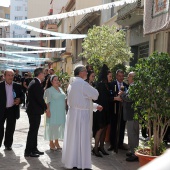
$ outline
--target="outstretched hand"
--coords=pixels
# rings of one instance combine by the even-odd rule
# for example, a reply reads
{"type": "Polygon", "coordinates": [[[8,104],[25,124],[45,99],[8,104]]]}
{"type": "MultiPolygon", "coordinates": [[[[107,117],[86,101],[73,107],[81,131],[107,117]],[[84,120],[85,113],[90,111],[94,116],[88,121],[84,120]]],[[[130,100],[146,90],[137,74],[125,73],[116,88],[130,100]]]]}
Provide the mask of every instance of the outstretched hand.
{"type": "Polygon", "coordinates": [[[14,101],[14,105],[19,105],[20,103],[20,98],[15,98],[14,101]]]}
{"type": "Polygon", "coordinates": [[[97,110],[102,111],[103,109],[104,108],[100,105],[98,105],[97,108],[97,110]]]}
{"type": "Polygon", "coordinates": [[[123,100],[119,97],[121,96],[114,97],[114,100],[117,101],[121,102],[123,100]]]}

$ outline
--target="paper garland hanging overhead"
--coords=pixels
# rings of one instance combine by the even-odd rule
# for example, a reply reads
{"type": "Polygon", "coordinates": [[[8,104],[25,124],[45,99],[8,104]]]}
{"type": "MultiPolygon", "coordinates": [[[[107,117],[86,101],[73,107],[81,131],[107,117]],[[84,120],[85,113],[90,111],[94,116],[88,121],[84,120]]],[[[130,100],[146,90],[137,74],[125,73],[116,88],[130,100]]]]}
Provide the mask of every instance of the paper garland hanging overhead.
{"type": "Polygon", "coordinates": [[[8,53],[15,54],[28,54],[41,53],[47,53],[61,51],[61,49],[63,50],[65,50],[65,48],[62,48],[60,49],[48,50],[34,51],[12,51],[8,52],[4,51],[0,51],[0,53],[6,54],[6,53],[10,54],[8,53]]]}
{"type": "Polygon", "coordinates": [[[0,44],[4,44],[5,45],[18,47],[23,48],[35,49],[40,50],[38,49],[47,50],[61,51],[65,50],[65,48],[55,48],[41,47],[31,46],[27,45],[23,45],[9,42],[4,41],[0,41],[0,44]]]}
{"type": "MultiPolygon", "coordinates": [[[[61,36],[63,37],[35,37],[21,38],[0,38],[0,41],[3,41],[1,40],[6,41],[17,41],[15,42],[24,41],[44,41],[47,40],[45,41],[52,40],[58,40],[73,39],[79,39],[81,37],[75,37],[76,36],[72,37],[68,36],[69,37],[65,36],[67,37],[61,36]]],[[[82,36],[81,38],[84,38],[86,36],[82,36]]]]}
{"type": "MultiPolygon", "coordinates": [[[[84,38],[88,35],[84,34],[68,34],[56,32],[45,30],[31,26],[26,25],[22,24],[15,24],[17,25],[28,30],[34,31],[37,32],[46,34],[51,35],[58,37],[63,37],[61,38],[57,38],[60,39],[79,39],[84,38]],[[64,37],[66,38],[63,38],[64,37]]],[[[0,18],[0,21],[5,21],[9,22],[11,21],[6,19],[0,18]]],[[[55,37],[50,37],[53,38],[55,37]]],[[[20,39],[22,39],[21,37],[20,39]]]]}
{"type": "MultiPolygon", "coordinates": [[[[26,59],[30,59],[44,61],[49,60],[49,58],[40,58],[32,56],[27,56],[15,54],[13,54],[9,52],[4,51],[0,51],[0,53],[6,54],[12,56],[20,58],[23,58],[25,60],[26,59]]],[[[0,58],[1,58],[1,57],[0,56],[0,58]]]]}
{"type": "Polygon", "coordinates": [[[4,57],[0,57],[0,61],[6,61],[18,63],[18,62],[21,63],[36,62],[34,61],[44,62],[41,60],[35,60],[34,58],[32,59],[28,59],[24,60],[19,58],[18,59],[14,58],[16,59],[4,57]]]}
{"type": "Polygon", "coordinates": [[[69,12],[65,13],[62,13],[54,15],[47,16],[35,18],[25,20],[15,21],[4,22],[0,23],[0,26],[7,26],[15,24],[27,24],[33,22],[37,22],[49,20],[56,19],[60,19],[76,16],[85,14],[90,13],[101,10],[110,9],[110,8],[123,5],[127,3],[132,3],[137,1],[135,0],[120,0],[122,1],[117,1],[110,3],[105,4],[97,6],[86,8],[79,10],[69,12]]]}

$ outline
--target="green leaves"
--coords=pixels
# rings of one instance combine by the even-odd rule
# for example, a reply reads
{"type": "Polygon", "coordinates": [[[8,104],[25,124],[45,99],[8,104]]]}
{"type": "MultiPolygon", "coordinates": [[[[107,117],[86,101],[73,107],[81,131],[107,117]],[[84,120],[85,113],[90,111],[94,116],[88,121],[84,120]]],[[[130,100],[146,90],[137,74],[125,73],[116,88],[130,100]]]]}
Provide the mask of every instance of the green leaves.
{"type": "Polygon", "coordinates": [[[104,62],[105,63],[111,68],[115,66],[117,64],[125,62],[128,62],[129,60],[132,56],[132,54],[129,47],[127,46],[125,38],[125,34],[123,30],[118,31],[116,27],[113,26],[111,27],[103,25],[104,26],[93,26],[93,28],[89,30],[86,38],[85,38],[83,44],[82,42],[83,52],[78,56],[83,56],[88,59],[88,63],[92,65],[97,68],[101,68],[104,62]]]}
{"type": "Polygon", "coordinates": [[[170,113],[170,61],[170,57],[165,53],[161,53],[155,52],[149,57],[144,59],[140,59],[133,69],[135,73],[134,81],[135,83],[129,90],[130,98],[133,99],[134,103],[133,107],[136,111],[141,105],[141,108],[136,117],[140,120],[138,121],[145,120],[145,123],[149,129],[153,129],[154,137],[154,149],[152,153],[155,155],[158,153],[159,148],[160,148],[163,137],[165,134],[167,125],[169,125],[170,113]]]}

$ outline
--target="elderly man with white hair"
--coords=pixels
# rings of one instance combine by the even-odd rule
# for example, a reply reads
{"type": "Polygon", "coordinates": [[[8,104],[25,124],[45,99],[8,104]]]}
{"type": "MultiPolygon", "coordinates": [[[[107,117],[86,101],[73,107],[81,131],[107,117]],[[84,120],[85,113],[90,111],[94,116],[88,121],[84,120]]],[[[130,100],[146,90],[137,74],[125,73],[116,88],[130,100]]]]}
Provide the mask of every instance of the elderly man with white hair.
{"type": "MultiPolygon", "coordinates": [[[[127,90],[126,92],[120,91],[120,93],[119,94],[123,101],[123,117],[126,122],[127,120],[127,127],[128,139],[128,143],[130,150],[130,152],[129,152],[125,155],[129,157],[125,159],[127,160],[125,161],[134,162],[132,161],[137,161],[138,159],[136,155],[134,153],[135,148],[138,147],[139,143],[139,125],[138,121],[137,121],[133,119],[134,115],[134,109],[132,107],[133,101],[129,98],[129,94],[127,90]]],[[[128,75],[128,77],[129,89],[134,83],[134,79],[135,73],[134,72],[130,72],[128,75]]]]}
{"type": "MultiPolygon", "coordinates": [[[[98,91],[91,86],[85,81],[84,81],[87,77],[87,71],[85,67],[83,66],[77,66],[74,71],[74,75],[75,77],[73,82],[71,82],[68,88],[68,96],[67,100],[68,106],[69,107],[67,117],[65,129],[64,140],[62,156],[62,161],[65,167],[70,169],[75,167],[79,169],[91,169],[91,129],[90,122],[91,104],[92,100],[96,100],[98,97],[98,91]]],[[[97,110],[101,111],[102,110],[102,106],[95,104],[94,103],[94,108],[95,112],[97,110]]]]}

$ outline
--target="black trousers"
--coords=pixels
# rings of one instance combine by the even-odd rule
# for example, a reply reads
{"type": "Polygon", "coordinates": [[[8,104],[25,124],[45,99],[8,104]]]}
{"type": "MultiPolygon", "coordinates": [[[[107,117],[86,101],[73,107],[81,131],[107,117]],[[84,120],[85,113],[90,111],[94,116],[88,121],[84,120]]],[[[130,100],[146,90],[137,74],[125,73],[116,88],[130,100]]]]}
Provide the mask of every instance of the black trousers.
{"type": "Polygon", "coordinates": [[[41,115],[35,114],[28,114],[29,122],[30,125],[29,128],[27,139],[25,153],[30,154],[32,152],[37,150],[37,140],[38,132],[41,120],[41,115]]]}
{"type": "Polygon", "coordinates": [[[13,137],[15,129],[16,122],[16,118],[14,107],[12,107],[7,109],[6,108],[4,115],[0,120],[0,146],[1,148],[3,137],[4,139],[4,146],[7,147],[11,147],[13,142],[13,137]],[[5,139],[4,136],[4,124],[6,120],[6,124],[5,139]]]}
{"type": "MultiPolygon", "coordinates": [[[[113,113],[112,113],[110,121],[110,145],[115,148],[116,143],[117,139],[117,133],[116,135],[117,129],[118,119],[118,115],[113,113]]],[[[125,129],[126,121],[124,121],[123,116],[123,112],[122,112],[120,124],[120,128],[119,139],[118,147],[119,146],[123,145],[124,139],[125,129]]]]}

